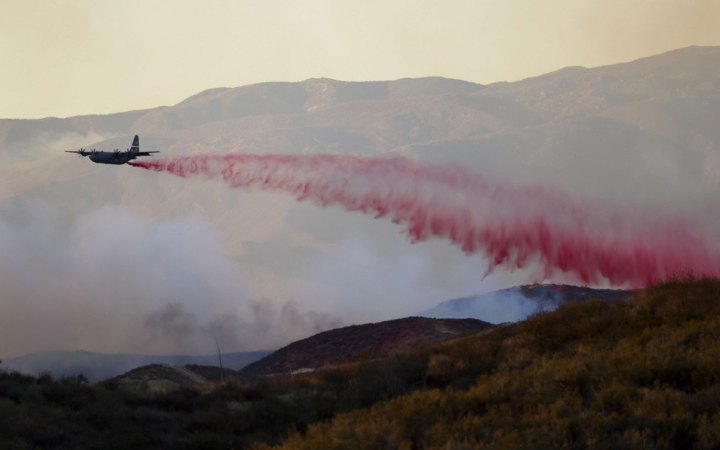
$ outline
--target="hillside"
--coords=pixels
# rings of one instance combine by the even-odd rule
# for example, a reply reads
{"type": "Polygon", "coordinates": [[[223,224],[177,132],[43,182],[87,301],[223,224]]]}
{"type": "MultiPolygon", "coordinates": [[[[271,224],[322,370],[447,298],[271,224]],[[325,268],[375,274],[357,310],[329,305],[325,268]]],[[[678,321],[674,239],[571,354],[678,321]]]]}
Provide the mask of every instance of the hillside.
{"type": "Polygon", "coordinates": [[[327,331],[293,343],[276,351],[268,356],[245,367],[240,373],[245,376],[253,376],[292,373],[296,371],[319,368],[323,366],[363,359],[380,358],[418,346],[425,346],[490,329],[492,325],[486,322],[470,319],[432,319],[417,317],[411,317],[376,323],[350,326],[327,331]]]}
{"type": "Polygon", "coordinates": [[[237,371],[213,366],[185,365],[153,364],[136,368],[128,372],[106,381],[120,388],[145,392],[165,392],[174,390],[181,387],[199,387],[211,382],[215,382],[237,378],[237,371]]]}
{"type": "Polygon", "coordinates": [[[113,381],[91,386],[76,378],[56,380],[0,372],[0,440],[10,448],[99,448],[111,441],[115,448],[266,448],[267,444],[289,449],[362,448],[603,448],[712,449],[720,447],[720,302],[720,281],[703,279],[669,282],[648,288],[625,301],[568,302],[553,312],[541,313],[525,321],[430,346],[417,347],[380,359],[354,361],[305,374],[261,378],[254,382],[230,381],[200,385],[190,384],[170,391],[126,390],[113,381]]]}
{"type": "Polygon", "coordinates": [[[547,284],[535,284],[514,287],[489,293],[449,300],[441,303],[430,309],[420,312],[419,316],[437,318],[473,318],[498,323],[523,320],[535,313],[555,310],[566,301],[584,301],[594,299],[609,301],[624,299],[631,295],[630,291],[618,289],[598,289],[580,286],[547,284]]]}
{"type": "Polygon", "coordinates": [[[720,444],[720,357],[720,281],[698,280],[690,282],[670,282],[650,288],[630,301],[568,303],[555,312],[543,314],[483,336],[471,337],[432,348],[426,355],[425,378],[428,388],[337,417],[328,422],[312,425],[306,433],[296,433],[278,449],[385,448],[677,448],[718,448],[720,444]]]}

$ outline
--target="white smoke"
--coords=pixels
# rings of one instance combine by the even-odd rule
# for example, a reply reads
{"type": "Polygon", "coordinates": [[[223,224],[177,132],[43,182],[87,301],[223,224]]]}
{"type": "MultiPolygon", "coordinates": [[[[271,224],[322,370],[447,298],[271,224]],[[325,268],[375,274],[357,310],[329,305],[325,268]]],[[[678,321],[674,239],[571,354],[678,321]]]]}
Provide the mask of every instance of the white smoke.
{"type": "Polygon", "coordinates": [[[58,211],[41,201],[3,209],[0,215],[0,317],[0,355],[6,356],[51,349],[80,349],[106,352],[139,351],[143,353],[212,353],[216,337],[227,351],[268,349],[337,325],[337,321],[325,315],[304,311],[296,305],[256,299],[247,290],[237,266],[225,256],[212,227],[197,214],[160,222],[153,221],[116,206],[101,207],[82,216],[67,229],[58,218],[58,211]]]}

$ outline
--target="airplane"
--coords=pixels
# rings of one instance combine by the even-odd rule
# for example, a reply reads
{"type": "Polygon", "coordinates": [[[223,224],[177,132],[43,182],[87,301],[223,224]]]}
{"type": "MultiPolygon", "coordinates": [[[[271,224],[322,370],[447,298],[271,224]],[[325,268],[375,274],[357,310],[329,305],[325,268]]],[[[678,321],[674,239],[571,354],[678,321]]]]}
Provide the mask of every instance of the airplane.
{"type": "Polygon", "coordinates": [[[86,150],[82,148],[75,151],[65,151],[69,153],[74,153],[84,157],[89,156],[91,161],[97,163],[118,165],[127,163],[139,156],[148,156],[154,153],[159,153],[159,151],[140,151],[139,140],[139,136],[135,134],[131,147],[123,152],[116,149],[113,152],[107,151],[86,150]]]}

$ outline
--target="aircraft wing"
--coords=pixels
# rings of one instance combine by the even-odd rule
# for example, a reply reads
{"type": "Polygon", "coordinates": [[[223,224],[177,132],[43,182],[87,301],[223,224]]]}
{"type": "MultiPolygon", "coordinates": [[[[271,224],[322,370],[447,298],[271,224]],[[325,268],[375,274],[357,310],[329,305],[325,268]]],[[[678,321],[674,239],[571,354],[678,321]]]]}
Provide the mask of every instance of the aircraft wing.
{"type": "Polygon", "coordinates": [[[83,150],[78,150],[74,151],[65,151],[65,152],[78,154],[82,156],[88,156],[91,152],[83,150]]]}

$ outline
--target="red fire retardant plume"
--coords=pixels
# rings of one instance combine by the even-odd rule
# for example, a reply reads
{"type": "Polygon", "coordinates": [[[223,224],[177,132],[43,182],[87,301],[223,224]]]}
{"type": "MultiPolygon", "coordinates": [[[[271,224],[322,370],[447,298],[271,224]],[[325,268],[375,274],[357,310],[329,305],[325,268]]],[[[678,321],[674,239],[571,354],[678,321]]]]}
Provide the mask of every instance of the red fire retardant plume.
{"type": "Polygon", "coordinates": [[[421,241],[433,237],[448,239],[467,253],[482,252],[490,259],[488,273],[499,266],[511,269],[523,267],[531,263],[539,263],[546,278],[557,272],[573,275],[588,284],[609,283],[616,286],[637,287],[674,276],[689,274],[720,276],[720,254],[711,249],[687,224],[614,211],[595,205],[586,205],[567,195],[537,187],[520,188],[491,180],[458,167],[425,165],[403,157],[384,158],[325,155],[281,155],[226,154],[222,155],[200,155],[129,163],[134,166],[156,171],[165,171],[181,177],[202,176],[210,179],[221,178],[232,188],[286,191],[301,201],[311,201],[321,206],[338,205],[348,210],[372,214],[379,218],[386,217],[405,228],[412,241],[421,241]]]}

